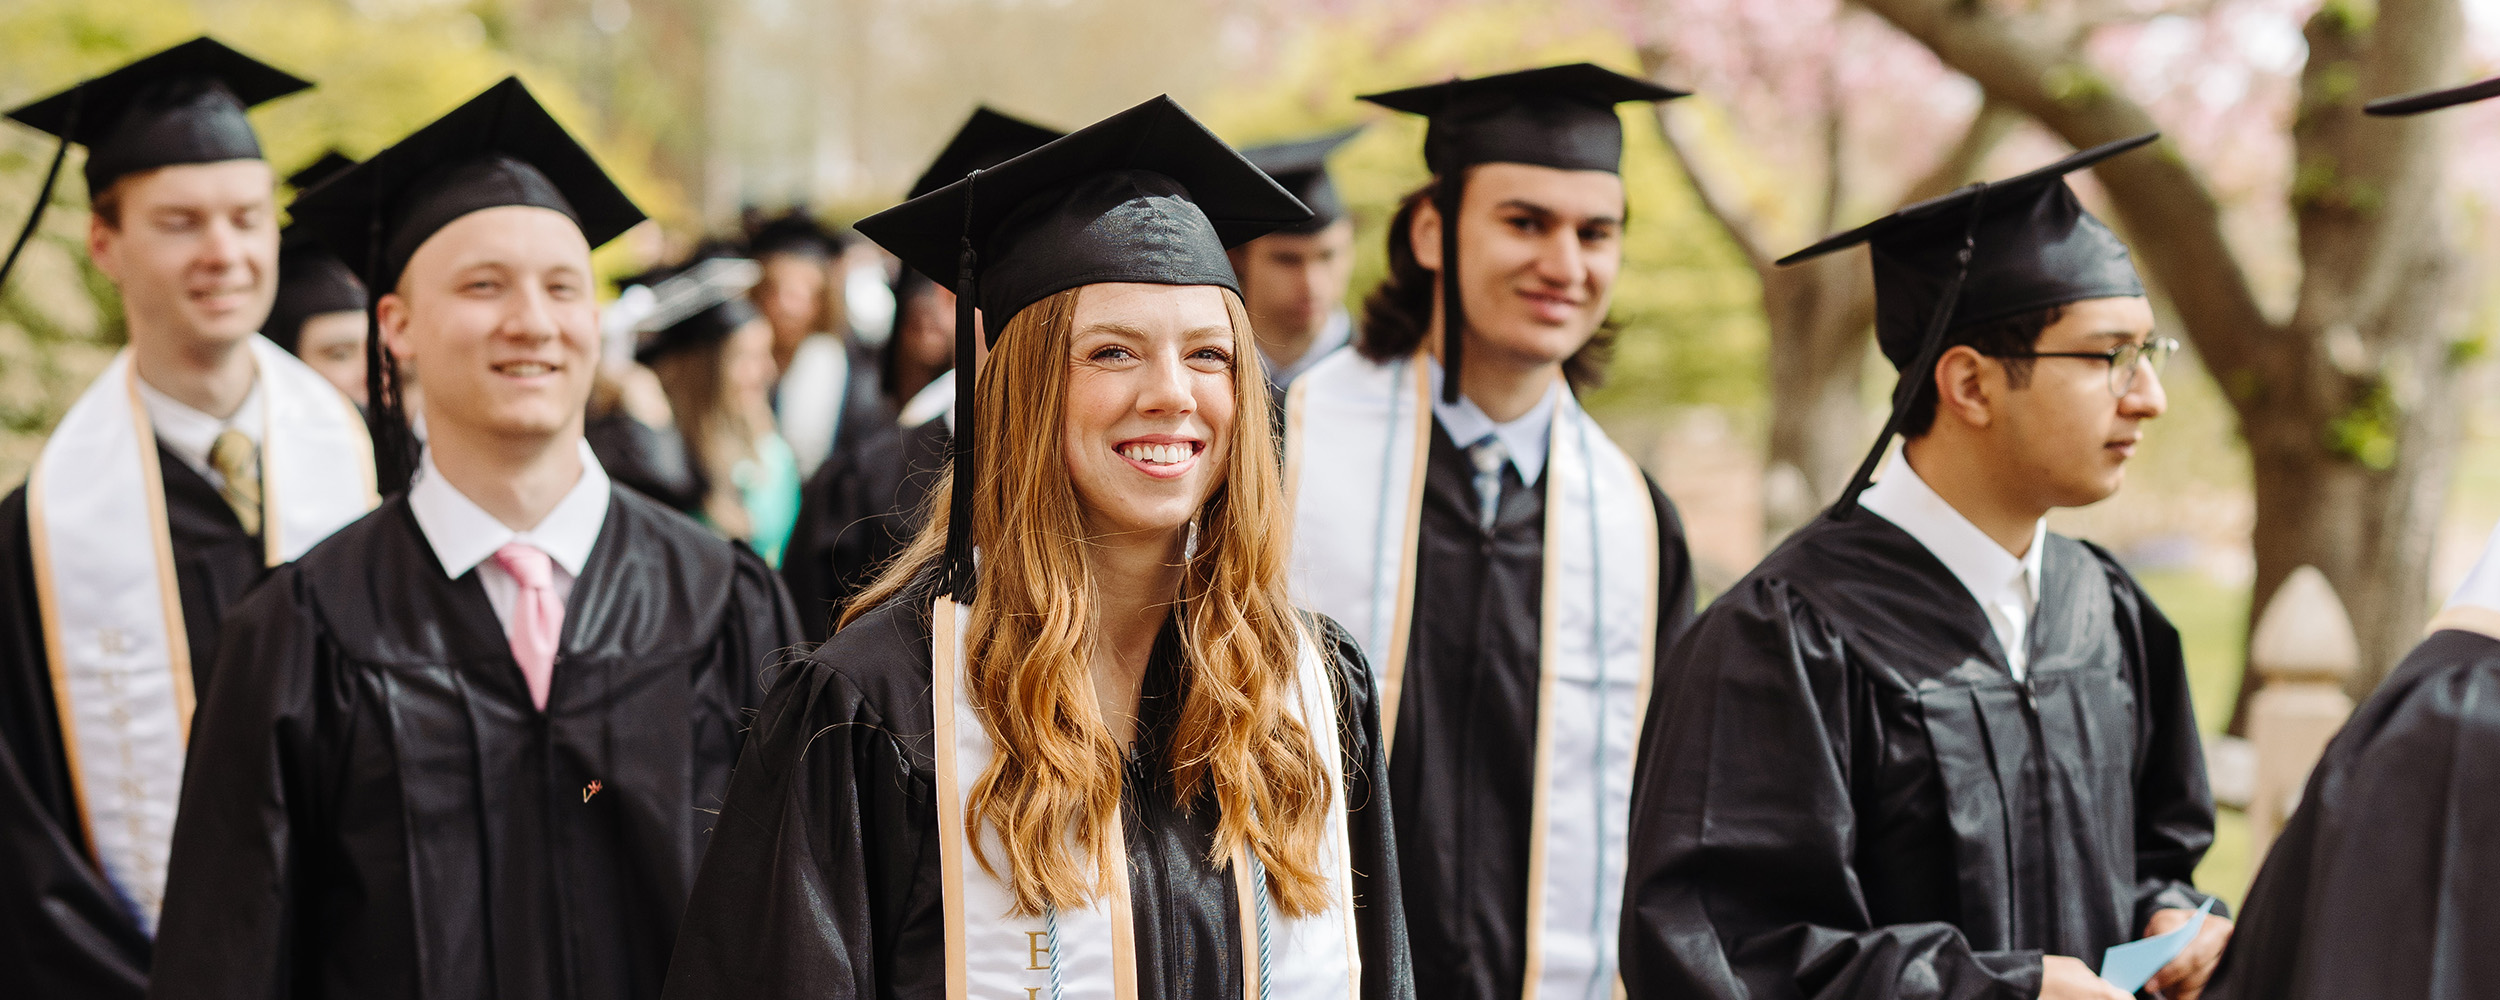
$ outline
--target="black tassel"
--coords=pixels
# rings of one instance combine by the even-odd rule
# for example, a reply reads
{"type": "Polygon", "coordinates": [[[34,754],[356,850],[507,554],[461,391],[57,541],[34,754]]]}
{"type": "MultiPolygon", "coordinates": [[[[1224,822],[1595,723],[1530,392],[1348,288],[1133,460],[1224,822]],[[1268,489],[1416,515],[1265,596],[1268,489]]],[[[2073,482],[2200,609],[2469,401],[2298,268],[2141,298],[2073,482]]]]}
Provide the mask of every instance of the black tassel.
{"type": "Polygon", "coordinates": [[[1443,354],[1444,382],[1441,400],[1446,404],[1457,404],[1461,394],[1461,365],[1466,322],[1459,279],[1459,209],[1463,198],[1464,168],[1448,172],[1434,198],[1441,222],[1442,267],[1439,276],[1443,318],[1443,354]]]}
{"type": "Polygon", "coordinates": [[[28,218],[4,262],[0,262],[0,289],[4,289],[23,251],[37,230],[45,214],[72,139],[77,133],[84,90],[83,83],[72,89],[62,135],[28,218]]]}
{"type": "Polygon", "coordinates": [[[954,430],[951,436],[951,487],[943,582],[946,594],[961,604],[973,601],[974,571],[969,530],[974,479],[974,412],[977,322],[977,256],[972,239],[974,195],[980,170],[974,170],[965,177],[964,221],[955,288],[956,297],[955,394],[954,430]]]}
{"type": "Polygon", "coordinates": [[[1934,382],[1934,368],[1944,349],[1945,337],[1974,256],[1976,230],[1984,213],[1988,184],[1977,184],[1957,261],[1956,271],[1944,288],[1940,304],[1923,336],[1920,351],[1911,364],[1903,368],[1893,395],[1891,410],[1883,429],[1830,513],[1835,520],[1849,518],[1858,508],[1859,495],[1869,486],[1874,472],[1910,410],[1934,382]]]}
{"type": "Polygon", "coordinates": [[[378,317],[379,302],[385,290],[379,286],[384,242],[383,213],[376,211],[369,222],[368,251],[363,277],[368,282],[367,333],[366,353],[369,424],[379,494],[387,496],[407,489],[419,463],[413,432],[405,412],[395,360],[384,343],[378,317]]]}

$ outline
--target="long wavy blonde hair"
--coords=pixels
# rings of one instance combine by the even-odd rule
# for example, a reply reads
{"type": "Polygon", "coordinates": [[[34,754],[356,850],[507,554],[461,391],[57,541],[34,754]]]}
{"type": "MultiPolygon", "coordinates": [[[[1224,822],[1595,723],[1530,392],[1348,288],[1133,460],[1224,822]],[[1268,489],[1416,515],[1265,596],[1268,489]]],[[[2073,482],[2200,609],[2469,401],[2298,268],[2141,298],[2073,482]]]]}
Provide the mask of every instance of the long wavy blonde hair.
{"type": "MultiPolygon", "coordinates": [[[[964,821],[982,867],[1011,888],[1018,913],[1084,908],[1110,891],[1123,785],[1123,752],[1100,713],[1091,680],[1098,588],[1085,556],[1086,532],[1060,444],[1079,288],[1063,291],[1029,306],[1010,320],[978,375],[974,433],[981,485],[972,498],[972,538],[982,553],[966,644],[968,692],[997,751],[971,791],[964,821]],[[999,834],[996,859],[978,836],[985,823],[999,834]]],[[[1210,793],[1221,814],[1210,861],[1221,869],[1243,845],[1267,869],[1271,901],[1288,917],[1317,913],[1329,903],[1320,856],[1334,794],[1311,730],[1291,714],[1300,630],[1284,588],[1289,520],[1282,495],[1265,380],[1244,304],[1228,290],[1224,296],[1233,331],[1235,411],[1224,478],[1201,509],[1199,546],[1185,568],[1177,612],[1187,688],[1169,749],[1176,803],[1186,808],[1210,793]]],[[[928,523],[914,541],[847,610],[842,625],[895,596],[943,558],[950,481],[942,479],[932,493],[928,523]]],[[[1334,718],[1310,722],[1334,739],[1334,718]]]]}

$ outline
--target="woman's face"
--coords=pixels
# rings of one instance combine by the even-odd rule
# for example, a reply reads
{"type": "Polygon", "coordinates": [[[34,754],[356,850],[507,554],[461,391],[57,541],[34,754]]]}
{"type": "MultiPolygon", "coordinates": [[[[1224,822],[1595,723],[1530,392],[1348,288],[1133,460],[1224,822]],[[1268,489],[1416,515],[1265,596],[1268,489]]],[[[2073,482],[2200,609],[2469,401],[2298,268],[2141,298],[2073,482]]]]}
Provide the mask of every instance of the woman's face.
{"type": "Polygon", "coordinates": [[[1062,449],[1090,534],[1178,532],[1223,481],[1235,417],[1235,335],[1220,287],[1120,283],[1088,285],[1078,295],[1071,335],[1062,449]]]}
{"type": "Polygon", "coordinates": [[[744,407],[770,407],[770,395],[778,375],[773,353],[775,330],[768,321],[759,317],[734,331],[723,344],[723,372],[726,386],[737,405],[744,407]]]}

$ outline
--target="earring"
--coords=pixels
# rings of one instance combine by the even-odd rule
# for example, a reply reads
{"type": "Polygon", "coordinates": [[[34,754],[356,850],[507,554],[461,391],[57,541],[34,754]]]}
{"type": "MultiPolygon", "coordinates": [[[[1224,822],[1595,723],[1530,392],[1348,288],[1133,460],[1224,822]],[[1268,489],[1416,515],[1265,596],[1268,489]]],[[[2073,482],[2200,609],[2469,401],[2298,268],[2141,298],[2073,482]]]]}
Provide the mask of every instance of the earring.
{"type": "Polygon", "coordinates": [[[1189,522],[1184,551],[1184,563],[1194,560],[1199,549],[1200,533],[1200,515],[1194,514],[1189,522]]]}

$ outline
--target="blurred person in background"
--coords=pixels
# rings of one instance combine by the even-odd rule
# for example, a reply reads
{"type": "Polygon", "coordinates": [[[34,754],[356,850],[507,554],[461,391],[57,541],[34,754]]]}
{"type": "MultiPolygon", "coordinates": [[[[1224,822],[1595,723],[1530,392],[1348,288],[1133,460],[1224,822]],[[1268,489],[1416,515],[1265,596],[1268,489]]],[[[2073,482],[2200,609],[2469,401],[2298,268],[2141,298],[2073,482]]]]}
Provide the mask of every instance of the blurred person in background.
{"type": "Polygon", "coordinates": [[[329,381],[257,333],[268,319],[280,275],[277,182],[245,110],[310,85],[201,37],[11,111],[7,117],[86,148],[87,256],[118,294],[128,342],[53,428],[25,484],[0,501],[0,968],[23,995],[130,1000],[147,990],[195,702],[215,676],[211,662],[221,625],[272,566],[294,558],[374,505],[373,454],[356,408],[329,381]]]}
{"type": "Polygon", "coordinates": [[[1304,202],[1315,213],[1308,222],[1254,240],[1230,251],[1230,260],[1240,280],[1266,368],[1280,428],[1285,394],[1294,380],[1324,356],[1351,341],[1353,323],[1346,299],[1354,268],[1354,227],[1327,171],[1326,158],[1358,132],[1356,128],[1298,141],[1245,149],[1243,155],[1304,202]]]}
{"type": "Polygon", "coordinates": [[[702,509],[705,484],[691,463],[668,398],[656,374],[635,359],[641,326],[657,306],[651,287],[670,273],[664,268],[620,280],[620,296],[601,312],[603,347],[586,414],[585,439],[613,480],[692,517],[702,509]]]}
{"type": "MultiPolygon", "coordinates": [[[[277,293],[262,335],[302,360],[362,407],[367,399],[367,375],[364,361],[367,326],[365,289],[354,273],[308,233],[291,227],[281,232],[277,293]]],[[[288,186],[302,193],[355,163],[333,150],[287,178],[288,186]]]]}
{"type": "Polygon", "coordinates": [[[838,238],[798,208],[762,224],[749,238],[747,254],[762,270],[751,299],[772,330],[770,357],[776,366],[777,382],[771,389],[770,402],[780,434],[794,455],[802,480],[863,436],[878,432],[893,416],[880,386],[881,352],[852,334],[848,308],[850,259],[838,238]]]}
{"type": "Polygon", "coordinates": [[[776,430],[770,403],[776,370],[773,361],[774,328],[747,298],[762,269],[756,262],[727,256],[696,260],[652,286],[655,311],[640,324],[646,333],[635,359],[655,373],[683,442],[688,462],[703,487],[695,515],[725,537],[744,541],[770,564],[778,564],[798,514],[800,479],[792,451],[776,430]]]}

